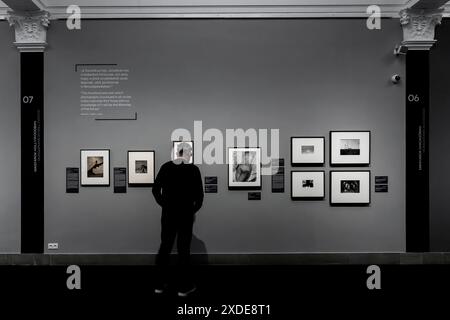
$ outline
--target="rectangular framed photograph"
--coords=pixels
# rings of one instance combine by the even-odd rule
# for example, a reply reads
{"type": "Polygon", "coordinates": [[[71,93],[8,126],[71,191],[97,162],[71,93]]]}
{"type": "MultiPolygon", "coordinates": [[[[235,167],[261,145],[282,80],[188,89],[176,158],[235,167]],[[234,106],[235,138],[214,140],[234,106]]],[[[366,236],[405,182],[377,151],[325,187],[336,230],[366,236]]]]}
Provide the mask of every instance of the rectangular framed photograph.
{"type": "Polygon", "coordinates": [[[325,171],[291,171],[291,200],[320,200],[324,199],[325,195],[325,171]]]}
{"type": "Polygon", "coordinates": [[[155,152],[151,150],[148,151],[142,150],[140,151],[128,151],[128,185],[131,187],[146,187],[154,185],[155,173],[155,152]]]}
{"type": "Polygon", "coordinates": [[[370,165],[371,131],[330,131],[330,161],[332,166],[366,166],[370,165]]]}
{"type": "Polygon", "coordinates": [[[325,161],[325,137],[291,137],[291,166],[320,166],[324,165],[325,161]]]}
{"type": "Polygon", "coordinates": [[[257,190],[261,189],[261,152],[260,148],[229,148],[228,157],[228,186],[230,190],[237,189],[235,190],[244,189],[253,189],[257,190]]]}
{"type": "Polygon", "coordinates": [[[178,158],[178,156],[177,155],[183,143],[187,143],[192,149],[192,155],[189,161],[190,164],[192,164],[194,159],[194,142],[192,141],[173,141],[173,160],[178,158]]]}
{"type": "Polygon", "coordinates": [[[96,150],[92,149],[85,149],[80,151],[81,157],[80,155],[81,179],[81,186],[110,186],[110,149],[100,149],[96,150]]]}
{"type": "Polygon", "coordinates": [[[371,201],[371,175],[370,171],[330,171],[330,204],[338,206],[360,206],[369,205],[371,201]]]}

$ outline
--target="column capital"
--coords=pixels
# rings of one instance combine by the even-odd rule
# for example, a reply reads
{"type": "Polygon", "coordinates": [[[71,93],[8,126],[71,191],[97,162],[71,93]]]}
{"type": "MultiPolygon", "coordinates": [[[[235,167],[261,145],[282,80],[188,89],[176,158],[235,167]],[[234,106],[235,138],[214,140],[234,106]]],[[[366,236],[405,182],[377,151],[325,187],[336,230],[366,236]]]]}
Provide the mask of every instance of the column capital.
{"type": "Polygon", "coordinates": [[[46,11],[38,11],[36,12],[8,12],[7,19],[10,25],[14,27],[15,31],[15,41],[14,43],[20,52],[43,52],[47,46],[46,37],[47,29],[50,23],[49,18],[50,14],[46,11]]]}
{"type": "Polygon", "coordinates": [[[413,9],[410,8],[400,11],[400,22],[403,28],[403,40],[402,45],[407,47],[410,50],[430,50],[436,41],[435,38],[435,27],[440,24],[441,24],[442,16],[444,9],[413,9]]]}

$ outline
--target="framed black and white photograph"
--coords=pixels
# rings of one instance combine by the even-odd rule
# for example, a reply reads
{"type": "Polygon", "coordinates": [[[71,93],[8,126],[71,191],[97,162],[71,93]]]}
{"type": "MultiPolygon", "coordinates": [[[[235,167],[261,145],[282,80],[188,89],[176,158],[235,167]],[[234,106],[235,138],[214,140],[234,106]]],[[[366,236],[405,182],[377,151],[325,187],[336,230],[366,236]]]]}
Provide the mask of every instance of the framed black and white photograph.
{"type": "Polygon", "coordinates": [[[228,186],[230,190],[235,189],[253,189],[257,190],[261,189],[261,148],[230,148],[228,155],[228,186]]]}
{"type": "Polygon", "coordinates": [[[348,205],[350,206],[355,205],[369,205],[371,200],[371,192],[370,185],[371,175],[370,171],[330,171],[330,205],[339,205],[343,206],[348,205]]]}
{"type": "Polygon", "coordinates": [[[178,154],[180,150],[181,148],[182,150],[182,144],[188,144],[192,149],[192,155],[189,161],[189,162],[191,165],[194,161],[194,142],[192,141],[173,141],[173,152],[172,159],[174,160],[178,158],[178,154]]]}
{"type": "Polygon", "coordinates": [[[291,200],[320,200],[324,199],[325,195],[325,171],[291,171],[291,200]]]}
{"type": "Polygon", "coordinates": [[[155,151],[143,151],[128,151],[128,185],[131,187],[145,187],[150,186],[154,184],[155,174],[155,151]]]}
{"type": "Polygon", "coordinates": [[[110,149],[100,149],[96,150],[92,149],[85,149],[80,151],[81,155],[80,165],[81,169],[81,186],[110,186],[110,149]]]}
{"type": "Polygon", "coordinates": [[[370,131],[330,131],[330,161],[332,166],[366,166],[370,165],[371,133],[370,131]]]}
{"type": "Polygon", "coordinates": [[[320,166],[324,165],[325,161],[325,137],[291,137],[291,166],[320,166]]]}

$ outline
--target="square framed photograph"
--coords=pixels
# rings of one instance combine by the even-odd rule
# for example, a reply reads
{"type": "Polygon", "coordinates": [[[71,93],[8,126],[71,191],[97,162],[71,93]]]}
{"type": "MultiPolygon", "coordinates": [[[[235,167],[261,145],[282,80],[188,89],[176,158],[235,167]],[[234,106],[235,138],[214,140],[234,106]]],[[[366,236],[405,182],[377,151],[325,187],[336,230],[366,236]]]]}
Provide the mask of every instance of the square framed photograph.
{"type": "Polygon", "coordinates": [[[192,141],[173,141],[173,149],[172,160],[174,160],[178,158],[177,154],[178,154],[179,151],[182,144],[187,143],[192,149],[192,156],[189,161],[189,162],[191,165],[194,161],[194,142],[192,141]]]}
{"type": "Polygon", "coordinates": [[[324,199],[325,195],[325,171],[291,171],[291,200],[320,200],[324,199]]]}
{"type": "Polygon", "coordinates": [[[291,137],[291,166],[323,166],[325,162],[325,137],[291,137]]]}
{"type": "Polygon", "coordinates": [[[362,206],[369,205],[371,201],[371,171],[330,171],[330,204],[337,206],[362,206]]]}
{"type": "Polygon", "coordinates": [[[248,189],[253,190],[257,190],[261,189],[261,148],[229,148],[228,153],[228,186],[230,190],[243,190],[248,189]]]}
{"type": "Polygon", "coordinates": [[[80,151],[81,184],[81,186],[110,186],[110,149],[84,149],[80,151]]]}
{"type": "Polygon", "coordinates": [[[132,151],[128,151],[128,185],[131,187],[146,187],[154,185],[155,175],[155,152],[152,150],[144,150],[138,151],[134,150],[132,151]]]}
{"type": "Polygon", "coordinates": [[[371,131],[330,131],[330,161],[332,166],[370,166],[371,135],[371,131]]]}

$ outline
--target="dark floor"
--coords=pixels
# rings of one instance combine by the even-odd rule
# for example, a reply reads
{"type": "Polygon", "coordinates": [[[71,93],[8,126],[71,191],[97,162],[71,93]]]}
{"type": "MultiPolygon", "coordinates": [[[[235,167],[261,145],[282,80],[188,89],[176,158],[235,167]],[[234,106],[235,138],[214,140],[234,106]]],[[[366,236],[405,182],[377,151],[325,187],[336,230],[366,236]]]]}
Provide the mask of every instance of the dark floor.
{"type": "Polygon", "coordinates": [[[327,266],[202,266],[194,268],[194,276],[199,290],[191,297],[183,299],[177,297],[173,287],[171,291],[162,296],[156,296],[153,292],[155,280],[155,268],[150,266],[81,266],[81,290],[71,291],[66,288],[66,267],[48,266],[0,266],[0,284],[2,295],[6,293],[10,298],[20,296],[21,302],[30,299],[44,303],[48,309],[54,304],[64,305],[72,312],[81,310],[86,304],[105,315],[118,312],[127,312],[129,316],[122,319],[140,319],[130,315],[135,312],[146,315],[143,319],[206,319],[204,315],[190,316],[178,315],[179,308],[204,306],[211,307],[212,313],[207,319],[300,319],[300,315],[304,315],[314,313],[319,319],[323,315],[327,315],[366,318],[356,311],[355,306],[364,308],[372,315],[378,312],[382,315],[384,308],[389,308],[390,315],[396,309],[401,312],[406,298],[408,311],[426,307],[423,299],[430,296],[444,297],[450,286],[450,265],[381,265],[381,290],[368,290],[366,284],[368,276],[366,272],[367,266],[359,265],[348,266],[331,265],[327,266]],[[240,307],[228,308],[223,305],[264,305],[264,315],[235,315],[240,307]]]}

